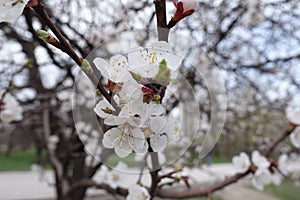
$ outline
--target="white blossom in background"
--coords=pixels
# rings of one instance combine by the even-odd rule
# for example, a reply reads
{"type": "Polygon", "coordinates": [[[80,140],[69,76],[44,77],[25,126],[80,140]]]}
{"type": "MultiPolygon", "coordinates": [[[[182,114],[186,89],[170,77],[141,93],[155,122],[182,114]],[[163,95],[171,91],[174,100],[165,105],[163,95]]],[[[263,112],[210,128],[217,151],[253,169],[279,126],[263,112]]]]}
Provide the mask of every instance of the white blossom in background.
{"type": "Polygon", "coordinates": [[[115,169],[110,170],[109,168],[104,165],[102,165],[99,171],[99,174],[95,177],[95,181],[99,183],[105,183],[109,185],[111,187],[115,189],[120,185],[122,178],[123,174],[122,171],[126,171],[128,170],[128,166],[123,162],[120,161],[114,168],[115,169]]]}
{"type": "Polygon", "coordinates": [[[59,141],[59,137],[56,135],[53,135],[49,136],[47,145],[49,150],[50,151],[54,151],[56,149],[57,145],[57,144],[59,141]]]}
{"type": "Polygon", "coordinates": [[[289,121],[290,122],[296,125],[300,125],[300,106],[291,104],[286,108],[285,113],[286,111],[286,116],[289,121]]]}
{"type": "Polygon", "coordinates": [[[272,176],[269,170],[265,168],[258,168],[252,178],[252,184],[256,189],[260,191],[264,190],[265,185],[270,184],[272,181],[272,176]]]}
{"type": "Polygon", "coordinates": [[[60,110],[63,112],[67,112],[71,111],[72,107],[71,101],[72,93],[74,91],[70,90],[63,90],[57,93],[57,98],[61,103],[60,110]]]}
{"type": "MultiPolygon", "coordinates": [[[[1,104],[1,100],[0,102],[0,118],[3,123],[9,123],[13,121],[19,121],[23,119],[23,109],[19,104],[15,97],[13,96],[9,93],[6,93],[1,104]]],[[[4,92],[0,92],[0,96],[2,96],[2,93],[4,92]]]]}
{"type": "Polygon", "coordinates": [[[139,185],[134,185],[130,186],[128,190],[128,194],[126,198],[126,200],[150,200],[150,196],[147,189],[139,185]]]}
{"type": "Polygon", "coordinates": [[[300,148],[300,127],[299,127],[295,128],[295,130],[290,134],[290,138],[291,142],[296,148],[300,148]]]}
{"type": "Polygon", "coordinates": [[[126,57],[125,57],[121,55],[115,55],[110,59],[109,63],[105,60],[101,58],[96,58],[94,61],[94,63],[99,71],[101,72],[102,76],[114,82],[114,83],[125,82],[127,81],[130,76],[130,74],[128,70],[128,63],[126,57]]]}
{"type": "Polygon", "coordinates": [[[134,50],[128,54],[128,60],[130,68],[129,70],[142,76],[142,77],[149,78],[153,78],[158,74],[159,70],[159,66],[162,61],[165,60],[169,69],[175,72],[182,61],[182,59],[174,54],[172,49],[168,42],[163,41],[159,41],[154,43],[148,48],[147,49],[140,47],[134,50]]]}
{"type": "Polygon", "coordinates": [[[251,155],[252,161],[258,168],[259,169],[266,169],[270,167],[270,163],[267,159],[267,158],[263,156],[256,150],[252,152],[252,157],[251,155]]]}
{"type": "Polygon", "coordinates": [[[290,164],[290,162],[288,156],[285,154],[283,154],[279,156],[278,161],[278,167],[277,167],[280,172],[281,173],[285,175],[288,175],[288,168],[290,164]]]}
{"type": "Polygon", "coordinates": [[[241,152],[238,156],[234,156],[232,160],[233,166],[236,172],[239,173],[245,173],[249,168],[251,164],[249,157],[245,152],[241,152]]]}
{"type": "Polygon", "coordinates": [[[251,180],[253,185],[256,189],[261,191],[264,190],[265,185],[273,183],[275,185],[280,185],[284,177],[283,175],[287,175],[288,174],[288,170],[289,162],[288,157],[285,153],[279,157],[277,162],[274,162],[271,167],[271,162],[265,157],[261,155],[259,151],[256,150],[252,152],[252,162],[255,166],[256,167],[252,168],[250,160],[247,154],[243,152],[241,152],[238,156],[234,156],[232,160],[233,164],[234,167],[237,173],[243,173],[250,169],[255,170],[251,180]]]}

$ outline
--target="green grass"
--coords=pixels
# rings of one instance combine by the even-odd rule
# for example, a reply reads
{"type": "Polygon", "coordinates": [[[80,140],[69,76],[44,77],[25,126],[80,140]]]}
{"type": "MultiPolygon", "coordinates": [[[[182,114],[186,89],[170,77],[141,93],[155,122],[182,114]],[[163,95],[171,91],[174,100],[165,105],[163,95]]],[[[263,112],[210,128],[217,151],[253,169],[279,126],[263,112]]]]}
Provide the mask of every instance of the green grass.
{"type": "Polygon", "coordinates": [[[233,162],[231,160],[231,158],[218,156],[217,158],[216,156],[214,157],[213,155],[212,160],[212,164],[228,163],[229,163],[233,162]]]}
{"type": "Polygon", "coordinates": [[[285,181],[279,186],[270,185],[265,188],[265,192],[272,195],[272,196],[276,197],[281,200],[299,200],[299,194],[300,186],[295,186],[293,182],[291,181],[285,181]]]}
{"type": "Polygon", "coordinates": [[[5,152],[1,151],[0,152],[0,171],[15,171],[30,170],[30,167],[33,162],[35,158],[35,150],[33,149],[29,149],[24,151],[17,149],[13,149],[9,156],[5,156],[5,152]]]}

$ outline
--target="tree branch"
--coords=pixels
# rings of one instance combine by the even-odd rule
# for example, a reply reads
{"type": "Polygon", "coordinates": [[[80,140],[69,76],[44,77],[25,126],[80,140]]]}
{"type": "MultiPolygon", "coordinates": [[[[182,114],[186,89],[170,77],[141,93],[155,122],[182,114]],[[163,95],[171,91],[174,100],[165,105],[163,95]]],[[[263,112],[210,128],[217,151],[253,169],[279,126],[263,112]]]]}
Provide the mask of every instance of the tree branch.
{"type": "MultiPolygon", "coordinates": [[[[214,184],[213,185],[201,188],[201,185],[200,187],[196,187],[189,189],[168,188],[162,189],[157,190],[156,194],[158,197],[165,198],[180,199],[192,197],[208,196],[212,194],[212,193],[225,187],[231,184],[236,182],[240,179],[251,173],[250,169],[246,172],[241,174],[237,174],[227,178],[224,180],[214,184]]],[[[292,133],[295,128],[295,126],[293,126],[288,129],[281,134],[273,141],[267,146],[263,149],[261,150],[262,154],[266,156],[270,155],[278,144],[279,144],[292,133]]]]}

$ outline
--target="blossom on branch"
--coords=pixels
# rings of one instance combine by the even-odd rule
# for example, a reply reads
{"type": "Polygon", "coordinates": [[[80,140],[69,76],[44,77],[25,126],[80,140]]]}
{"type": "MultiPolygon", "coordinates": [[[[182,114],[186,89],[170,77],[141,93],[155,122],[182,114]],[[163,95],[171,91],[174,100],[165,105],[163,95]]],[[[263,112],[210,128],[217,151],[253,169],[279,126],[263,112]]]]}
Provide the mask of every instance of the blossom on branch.
{"type": "MultiPolygon", "coordinates": [[[[9,93],[8,93],[4,96],[3,100],[0,100],[0,118],[3,123],[9,123],[13,121],[19,121],[23,119],[23,109],[19,104],[15,97],[13,96],[9,93]]],[[[0,90],[0,96],[2,96],[3,91],[2,93],[0,90]]]]}
{"type": "Polygon", "coordinates": [[[94,109],[95,113],[104,120],[104,124],[113,127],[105,132],[102,141],[104,148],[113,148],[118,156],[122,158],[126,157],[131,153],[161,152],[167,146],[168,142],[180,140],[180,131],[179,122],[167,116],[165,108],[161,105],[161,101],[167,86],[171,83],[175,73],[182,59],[174,54],[171,47],[167,42],[160,41],[154,43],[148,48],[144,48],[140,47],[129,52],[127,56],[121,55],[116,55],[110,58],[109,62],[101,58],[95,58],[94,63],[104,78],[108,79],[108,86],[114,103],[110,104],[107,100],[100,100],[94,109]]]}
{"type": "Polygon", "coordinates": [[[270,167],[270,163],[267,159],[267,158],[263,156],[256,150],[252,152],[252,161],[255,165],[257,167],[260,169],[268,168],[270,167]]]}
{"type": "Polygon", "coordinates": [[[251,164],[249,157],[246,153],[242,152],[238,155],[240,156],[234,156],[232,160],[233,165],[237,173],[245,173],[249,168],[251,164]]]}
{"type": "Polygon", "coordinates": [[[126,200],[150,200],[150,196],[147,189],[139,185],[133,185],[129,188],[128,192],[129,192],[126,198],[126,200]]]}
{"type": "Polygon", "coordinates": [[[258,168],[255,172],[255,173],[252,179],[252,185],[257,189],[261,191],[263,190],[265,185],[270,184],[272,181],[272,177],[270,171],[266,168],[258,168]]]}

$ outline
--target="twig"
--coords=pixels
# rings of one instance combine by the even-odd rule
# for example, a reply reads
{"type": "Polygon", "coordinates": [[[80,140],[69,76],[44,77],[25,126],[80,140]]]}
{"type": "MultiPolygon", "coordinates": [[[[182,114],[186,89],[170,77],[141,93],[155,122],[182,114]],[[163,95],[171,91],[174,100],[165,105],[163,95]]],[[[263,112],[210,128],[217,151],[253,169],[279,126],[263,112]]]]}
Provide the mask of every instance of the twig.
{"type": "MultiPolygon", "coordinates": [[[[45,7],[41,4],[40,3],[36,6],[32,8],[35,10],[35,11],[39,16],[53,32],[59,41],[61,45],[57,47],[61,50],[69,55],[79,67],[82,65],[82,61],[83,59],[79,57],[72,47],[57,27],[52,21],[48,14],[47,13],[45,7]]],[[[83,70],[90,79],[96,86],[97,88],[100,92],[105,98],[107,101],[112,102],[113,100],[107,92],[99,81],[97,77],[93,74],[88,73],[84,70],[83,70]]]]}

